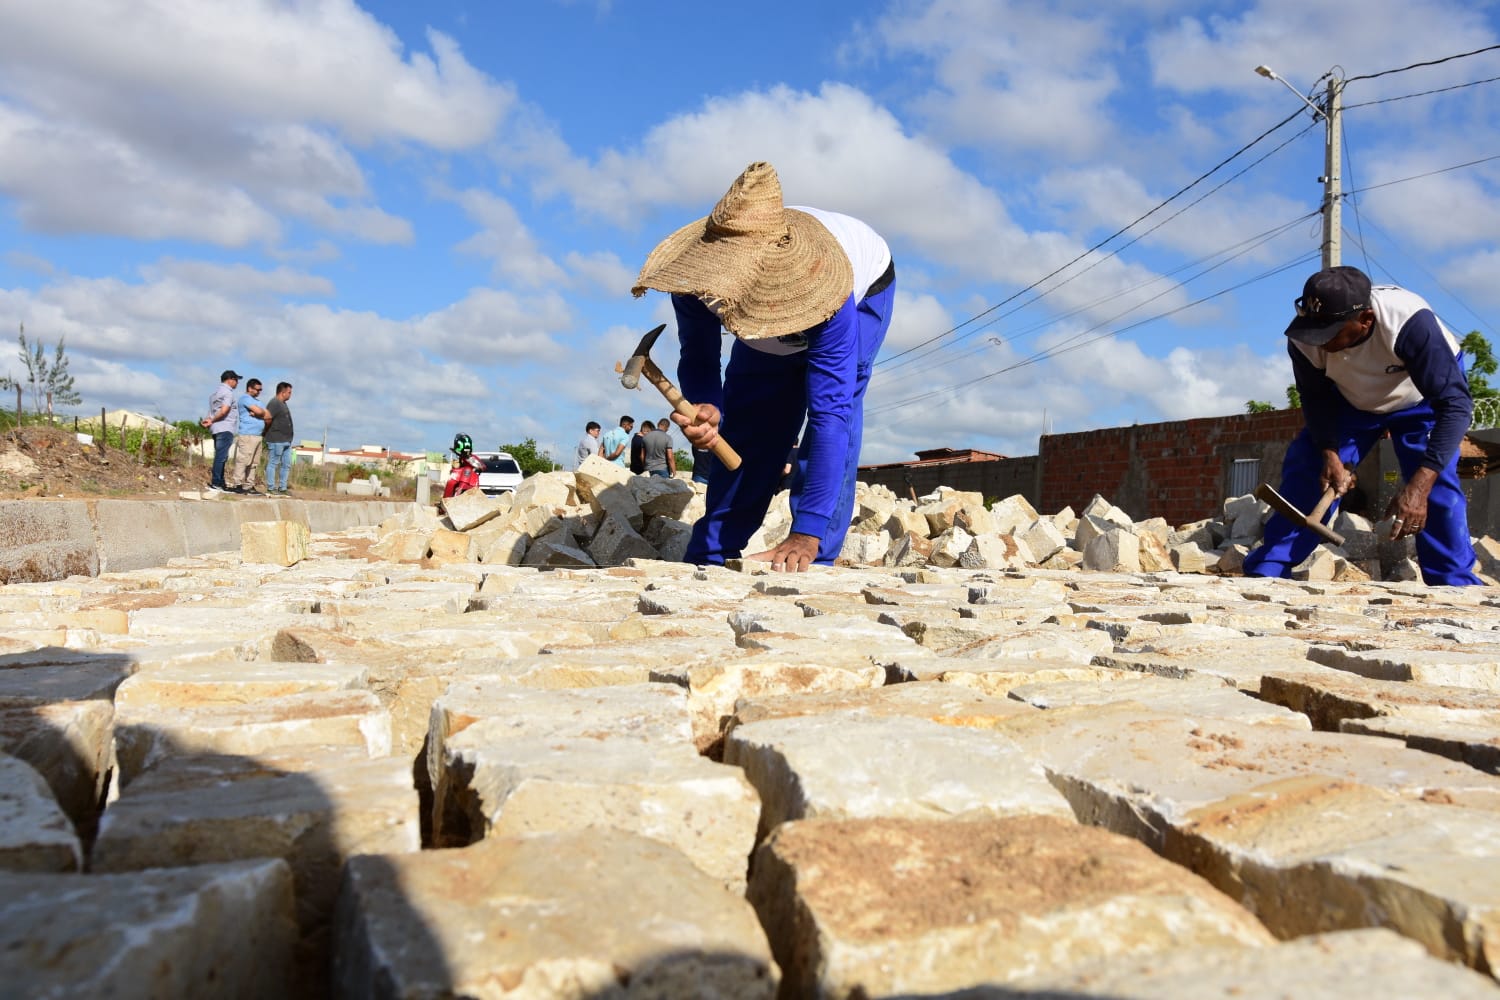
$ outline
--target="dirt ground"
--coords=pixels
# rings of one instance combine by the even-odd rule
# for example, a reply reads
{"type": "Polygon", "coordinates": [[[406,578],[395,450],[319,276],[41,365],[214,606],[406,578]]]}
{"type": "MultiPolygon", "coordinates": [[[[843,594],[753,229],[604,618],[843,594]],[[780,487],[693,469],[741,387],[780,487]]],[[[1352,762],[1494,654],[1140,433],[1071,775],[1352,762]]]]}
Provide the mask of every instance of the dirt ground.
{"type": "MultiPolygon", "coordinates": [[[[204,489],[211,473],[208,464],[181,453],[166,462],[158,458],[147,462],[121,449],[80,443],[73,431],[41,426],[27,426],[0,433],[0,499],[176,498],[180,491],[204,489]]],[[[306,499],[347,499],[332,491],[299,489],[293,487],[294,496],[306,499]]]]}

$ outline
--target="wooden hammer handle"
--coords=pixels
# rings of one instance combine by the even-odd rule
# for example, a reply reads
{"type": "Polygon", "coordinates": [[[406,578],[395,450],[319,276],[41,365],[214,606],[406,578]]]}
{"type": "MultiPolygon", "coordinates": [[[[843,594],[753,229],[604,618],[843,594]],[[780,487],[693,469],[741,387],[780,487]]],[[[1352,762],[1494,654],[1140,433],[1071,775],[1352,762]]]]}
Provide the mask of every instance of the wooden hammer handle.
{"type": "Polygon", "coordinates": [[[1308,515],[1308,522],[1321,524],[1336,495],[1335,487],[1329,486],[1325,490],[1319,502],[1308,515]]]}
{"type": "MultiPolygon", "coordinates": [[[[645,361],[642,370],[643,376],[652,382],[674,409],[685,417],[691,422],[697,419],[697,407],[683,397],[675,385],[664,375],[656,364],[648,357],[645,361]]],[[[715,439],[710,449],[729,470],[737,469],[741,463],[740,455],[720,436],[715,439]]]]}

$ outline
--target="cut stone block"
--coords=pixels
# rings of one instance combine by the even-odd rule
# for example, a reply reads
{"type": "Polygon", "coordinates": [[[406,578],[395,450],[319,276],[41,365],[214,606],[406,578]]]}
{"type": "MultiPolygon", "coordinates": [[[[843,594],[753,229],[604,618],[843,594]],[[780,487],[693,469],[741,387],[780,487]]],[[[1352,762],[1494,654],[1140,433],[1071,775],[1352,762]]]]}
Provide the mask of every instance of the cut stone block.
{"type": "Polygon", "coordinates": [[[403,529],[390,532],[370,546],[370,554],[377,558],[399,562],[415,562],[425,558],[430,546],[431,535],[435,529],[403,529]]]}
{"type": "Polygon", "coordinates": [[[993,530],[998,533],[1009,534],[1025,529],[1037,522],[1040,517],[1033,506],[1021,494],[1014,494],[994,503],[989,510],[993,523],[993,530]]]}
{"type": "Polygon", "coordinates": [[[1388,737],[1402,741],[1409,748],[1439,755],[1465,764],[1490,774],[1500,775],[1500,713],[1487,713],[1481,721],[1468,721],[1468,717],[1462,715],[1459,721],[1446,717],[1426,718],[1405,713],[1364,719],[1347,719],[1340,723],[1340,732],[1388,737]]]}
{"type": "Polygon", "coordinates": [[[792,822],[781,827],[757,853],[750,893],[786,978],[784,993],[797,997],[969,996],[965,989],[1060,973],[1081,964],[1212,947],[1267,945],[1272,938],[1254,918],[1198,878],[1131,841],[1057,817],[1022,817],[979,821],[894,819],[792,822]]]}
{"type": "Polygon", "coordinates": [[[489,565],[506,566],[518,566],[522,564],[531,540],[529,535],[513,528],[501,528],[491,531],[481,529],[471,534],[473,544],[472,553],[478,562],[489,565]]]}
{"type": "Polygon", "coordinates": [[[296,936],[291,872],[282,860],[263,860],[159,870],[119,875],[0,874],[0,968],[5,974],[5,992],[17,997],[188,997],[285,998],[291,990],[292,953],[296,936]]]}
{"type": "Polygon", "coordinates": [[[596,565],[589,554],[574,544],[571,535],[558,531],[539,537],[534,537],[522,561],[522,565],[534,567],[590,567],[596,565]]]}
{"type": "Polygon", "coordinates": [[[306,693],[357,690],[367,687],[367,673],[364,668],[347,664],[222,661],[214,663],[170,664],[141,671],[124,682],[116,692],[115,703],[121,707],[149,706],[190,708],[207,705],[249,705],[266,699],[306,693]]]}
{"type": "Polygon", "coordinates": [[[1012,689],[1028,685],[1067,682],[1080,682],[1098,686],[1130,677],[1127,672],[1107,667],[1065,660],[1037,659],[975,659],[941,657],[924,664],[917,673],[920,680],[929,677],[947,686],[955,686],[976,691],[997,698],[1005,698],[1012,689]]]}
{"type": "Polygon", "coordinates": [[[967,569],[1022,570],[1037,561],[1023,540],[1008,534],[990,534],[975,536],[969,546],[959,557],[959,565],[967,569]]]}
{"type": "Polygon", "coordinates": [[[1313,645],[1308,648],[1306,656],[1314,662],[1376,680],[1405,681],[1500,691],[1500,649],[1482,652],[1466,650],[1413,650],[1391,649],[1353,650],[1335,646],[1313,645]]]}
{"type": "Polygon", "coordinates": [[[1041,814],[1072,816],[1071,810],[1040,769],[1004,735],[917,719],[873,718],[842,714],[768,719],[735,727],[726,738],[725,762],[742,767],[762,798],[761,835],[785,821],[804,818],[939,817],[1041,814]],[[900,746],[900,766],[892,766],[891,749],[900,746]]]}
{"type": "Polygon", "coordinates": [[[872,718],[882,717],[922,719],[951,726],[985,729],[993,727],[998,719],[1033,711],[1031,707],[1013,700],[989,697],[980,692],[932,682],[894,684],[878,688],[747,698],[738,700],[730,727],[771,719],[834,713],[849,713],[872,718]]]}
{"type": "Polygon", "coordinates": [[[464,849],[352,858],[339,900],[334,992],[340,996],[366,996],[723,997],[769,1000],[776,995],[779,974],[753,910],[675,850],[652,840],[614,831],[590,831],[489,839],[464,849]]]}
{"type": "Polygon", "coordinates": [[[1500,968],[1500,879],[1500,825],[1494,812],[1417,802],[1369,787],[1316,775],[1267,784],[1189,812],[1166,830],[1165,856],[1189,866],[1252,910],[1279,937],[1294,937],[1321,931],[1384,925],[1418,941],[1433,954],[1483,970],[1500,968]]]}
{"type": "Polygon", "coordinates": [[[426,558],[438,565],[473,561],[475,543],[472,537],[462,532],[439,528],[433,532],[429,539],[426,558]]]}
{"type": "Polygon", "coordinates": [[[825,657],[767,654],[728,661],[682,667],[659,668],[652,672],[652,680],[680,686],[687,692],[694,744],[701,751],[717,757],[736,702],[743,698],[880,687],[885,681],[885,669],[851,652],[831,652],[825,657]]]}
{"type": "MultiPolygon", "coordinates": [[[[1418,944],[1389,931],[1372,929],[1313,935],[1263,948],[1217,948],[1152,955],[1143,959],[1113,960],[1059,977],[1043,975],[1026,980],[1027,991],[1039,1000],[1051,997],[1090,998],[1117,1000],[1201,1000],[1206,997],[1294,997],[1298,1000],[1407,1000],[1420,996],[1442,997],[1446,1000],[1490,1000],[1500,994],[1490,978],[1432,957],[1418,944]]],[[[967,1000],[988,1000],[989,994],[981,989],[967,1000]]]]}
{"type": "Polygon", "coordinates": [[[592,504],[598,495],[608,489],[616,487],[628,489],[632,476],[627,468],[597,455],[589,455],[574,473],[575,490],[582,503],[592,504]]]}
{"type": "Polygon", "coordinates": [[[1088,542],[1083,551],[1083,569],[1096,571],[1133,573],[1141,571],[1140,556],[1140,540],[1132,531],[1122,528],[1112,528],[1088,542]]]}
{"type": "Polygon", "coordinates": [[[1019,536],[1020,541],[1024,541],[1035,562],[1042,563],[1066,547],[1067,539],[1051,519],[1038,518],[1025,528],[1019,536]]]}
{"type": "Polygon", "coordinates": [[[1278,726],[1296,730],[1310,730],[1312,726],[1304,714],[1278,705],[1266,703],[1212,678],[1171,679],[1140,673],[1130,673],[1112,683],[1102,684],[1085,681],[1046,681],[1014,687],[1008,692],[1010,697],[1044,709],[1133,702],[1165,714],[1175,714],[1195,718],[1230,719],[1250,725],[1278,726]]]}
{"type": "Polygon", "coordinates": [[[0,752],[0,871],[21,872],[74,872],[82,868],[82,851],[75,831],[44,780],[28,763],[0,752]]]}
{"type": "Polygon", "coordinates": [[[351,746],[361,748],[370,757],[389,756],[391,748],[390,717],[375,695],[365,691],[324,691],[269,698],[249,704],[210,704],[195,708],[151,705],[117,705],[115,723],[116,750],[121,784],[126,785],[144,770],[168,756],[183,753],[212,753],[251,756],[297,746],[351,746]]]}
{"type": "Polygon", "coordinates": [[[1384,739],[1166,715],[1121,705],[1053,710],[1005,719],[998,728],[1042,764],[1082,821],[1134,837],[1161,851],[1165,831],[1182,823],[1187,813],[1281,779],[1317,775],[1382,788],[1413,801],[1437,800],[1500,813],[1500,779],[1384,739]]]}
{"type": "Polygon", "coordinates": [[[574,473],[557,471],[527,476],[512,494],[512,509],[521,509],[527,507],[558,507],[570,505],[574,492],[574,473]]]}
{"type": "Polygon", "coordinates": [[[44,649],[20,659],[7,656],[8,665],[0,668],[0,709],[37,707],[57,702],[112,698],[116,689],[136,668],[128,656],[118,653],[44,649]]]}
{"type": "Polygon", "coordinates": [[[1399,681],[1373,680],[1340,672],[1323,675],[1272,673],[1263,677],[1260,689],[1260,698],[1308,715],[1315,729],[1340,732],[1342,722],[1382,716],[1409,716],[1434,722],[1449,721],[1456,723],[1488,722],[1500,736],[1500,692],[1399,681]]]}
{"type": "MultiPolygon", "coordinates": [[[[599,739],[507,740],[481,746],[466,743],[461,786],[457,779],[448,783],[450,800],[466,809],[469,836],[475,838],[607,828],[635,833],[675,847],[737,895],[744,893],[747,861],[754,846],[760,809],[758,796],[740,770],[707,760],[685,743],[664,745],[607,738],[599,739]]],[[[451,746],[466,742],[460,736],[451,746]]]]}
{"type": "Polygon", "coordinates": [[[597,533],[587,547],[587,551],[595,564],[601,566],[619,566],[629,559],[656,559],[659,553],[626,521],[613,513],[605,517],[597,533]]]}
{"type": "Polygon", "coordinates": [[[229,756],[181,756],[165,760],[135,780],[105,814],[91,856],[92,872],[123,872],[270,857],[284,859],[293,872],[299,924],[299,956],[303,975],[322,985],[330,959],[328,934],[344,860],[356,854],[413,852],[421,849],[417,798],[412,789],[410,761],[396,758],[367,759],[358,751],[317,749],[297,754],[266,755],[255,759],[229,756]]]}
{"type": "Polygon", "coordinates": [[[311,539],[309,528],[305,523],[294,521],[243,522],[240,527],[241,535],[241,558],[244,563],[269,564],[284,566],[292,566],[307,558],[311,539]]]}
{"type": "Polygon", "coordinates": [[[692,733],[685,692],[670,685],[641,684],[592,689],[535,690],[511,687],[490,678],[456,682],[433,704],[427,749],[427,769],[434,796],[432,834],[439,846],[463,845],[477,839],[480,832],[471,830],[466,786],[479,758],[489,759],[487,747],[518,741],[553,741],[571,739],[629,740],[665,747],[689,746],[692,733]]]}
{"type": "Polygon", "coordinates": [[[889,535],[884,532],[871,534],[852,532],[846,535],[839,559],[854,566],[882,566],[886,555],[889,551],[891,540],[889,535]]]}
{"type": "Polygon", "coordinates": [[[973,536],[961,527],[953,526],[931,537],[932,545],[929,561],[932,565],[943,567],[955,566],[973,542],[973,536]]]}
{"type": "Polygon", "coordinates": [[[696,495],[691,483],[673,477],[633,477],[629,483],[629,488],[643,516],[648,519],[653,518],[679,519],[696,495]]]}
{"type": "Polygon", "coordinates": [[[1204,640],[1176,638],[1177,628],[1173,635],[1134,641],[1120,651],[1102,651],[1097,656],[1096,663],[1126,670],[1142,671],[1170,678],[1202,676],[1218,678],[1242,690],[1258,692],[1266,675],[1273,673],[1288,676],[1319,676],[1335,678],[1340,674],[1306,659],[1307,644],[1299,639],[1288,637],[1244,637],[1226,641],[1222,639],[1204,640]]]}
{"type": "Polygon", "coordinates": [[[113,765],[113,734],[114,704],[106,700],[56,702],[32,707],[0,710],[0,751],[28,763],[44,778],[61,808],[79,830],[90,830],[104,798],[108,776],[113,765]]]}
{"type": "Polygon", "coordinates": [[[489,496],[480,490],[474,489],[443,500],[443,511],[453,529],[460,532],[468,532],[510,510],[510,500],[489,496]]]}

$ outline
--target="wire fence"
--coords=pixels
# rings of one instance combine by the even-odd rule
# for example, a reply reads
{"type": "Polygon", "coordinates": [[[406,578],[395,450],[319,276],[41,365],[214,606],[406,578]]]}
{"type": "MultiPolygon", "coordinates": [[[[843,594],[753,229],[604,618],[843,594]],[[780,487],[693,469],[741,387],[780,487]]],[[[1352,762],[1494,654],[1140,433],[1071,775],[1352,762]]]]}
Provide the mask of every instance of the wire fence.
{"type": "Polygon", "coordinates": [[[1471,428],[1476,429],[1485,429],[1500,426],[1500,396],[1490,396],[1474,400],[1471,428]]]}

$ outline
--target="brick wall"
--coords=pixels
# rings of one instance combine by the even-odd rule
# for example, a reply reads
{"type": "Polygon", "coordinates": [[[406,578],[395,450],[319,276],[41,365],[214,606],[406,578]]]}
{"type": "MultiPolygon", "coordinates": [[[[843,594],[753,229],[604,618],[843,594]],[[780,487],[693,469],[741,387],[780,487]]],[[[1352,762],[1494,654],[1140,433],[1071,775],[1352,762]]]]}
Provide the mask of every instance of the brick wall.
{"type": "Polygon", "coordinates": [[[1070,506],[1077,510],[1099,493],[1137,519],[1160,516],[1177,525],[1220,513],[1230,481],[1230,468],[1236,459],[1255,459],[1259,462],[1258,479],[1277,483],[1286,447],[1303,425],[1301,410],[1279,410],[1266,413],[1207,418],[1044,436],[1041,440],[1040,510],[1051,512],[1070,506]]]}

